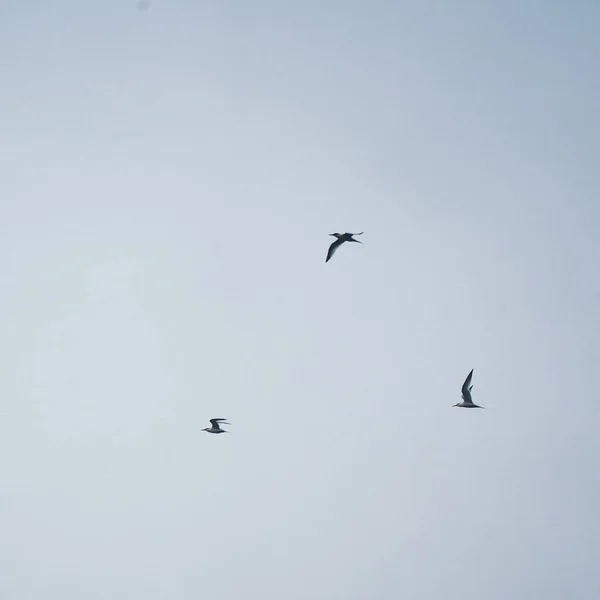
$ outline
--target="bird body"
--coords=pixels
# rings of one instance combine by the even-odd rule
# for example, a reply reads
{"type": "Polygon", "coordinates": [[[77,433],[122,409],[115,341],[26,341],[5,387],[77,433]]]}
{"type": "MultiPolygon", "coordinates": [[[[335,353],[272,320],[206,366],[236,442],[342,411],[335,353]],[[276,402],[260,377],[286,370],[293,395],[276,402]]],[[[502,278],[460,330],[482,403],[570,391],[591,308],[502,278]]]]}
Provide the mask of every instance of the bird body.
{"type": "Polygon", "coordinates": [[[202,430],[214,434],[227,433],[228,431],[222,429],[220,423],[229,424],[225,419],[219,418],[215,418],[210,420],[211,426],[210,428],[205,428],[202,430]]]}
{"type": "Polygon", "coordinates": [[[336,237],[337,239],[330,245],[325,262],[328,262],[332,257],[340,245],[346,242],[350,242],[363,243],[357,240],[352,237],[356,235],[361,235],[365,232],[358,233],[333,233],[329,235],[336,237]]]}
{"type": "Polygon", "coordinates": [[[462,389],[462,394],[463,402],[455,404],[454,407],[475,408],[485,408],[473,403],[471,391],[473,387],[471,383],[472,378],[474,369],[472,369],[463,384],[462,389]]]}

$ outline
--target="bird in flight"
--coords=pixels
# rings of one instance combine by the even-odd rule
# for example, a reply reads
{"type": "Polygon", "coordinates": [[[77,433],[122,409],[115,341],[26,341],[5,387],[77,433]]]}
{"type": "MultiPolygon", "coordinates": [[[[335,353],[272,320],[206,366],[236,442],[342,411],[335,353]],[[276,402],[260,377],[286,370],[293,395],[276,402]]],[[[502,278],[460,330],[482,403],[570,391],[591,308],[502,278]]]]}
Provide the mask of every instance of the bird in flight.
{"type": "Polygon", "coordinates": [[[210,433],[217,434],[229,432],[222,429],[220,425],[223,423],[229,425],[226,419],[218,418],[214,418],[210,419],[211,427],[204,428],[203,431],[206,431],[210,433]]]}
{"type": "Polygon", "coordinates": [[[358,233],[333,233],[329,235],[338,238],[330,246],[328,250],[327,257],[325,262],[328,262],[332,257],[336,251],[339,246],[345,242],[350,242],[363,243],[358,240],[354,239],[352,236],[361,235],[365,232],[358,233]]]}
{"type": "Polygon", "coordinates": [[[484,408],[473,403],[472,398],[471,391],[473,387],[471,384],[474,369],[472,369],[463,384],[462,389],[462,394],[463,402],[455,404],[454,407],[477,408],[484,408]]]}

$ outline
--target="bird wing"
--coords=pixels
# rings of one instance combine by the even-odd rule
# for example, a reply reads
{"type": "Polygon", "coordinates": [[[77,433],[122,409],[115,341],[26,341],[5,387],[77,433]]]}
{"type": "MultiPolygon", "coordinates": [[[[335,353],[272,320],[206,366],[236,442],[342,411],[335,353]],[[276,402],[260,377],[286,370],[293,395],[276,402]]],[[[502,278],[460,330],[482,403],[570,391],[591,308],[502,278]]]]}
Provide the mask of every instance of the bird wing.
{"type": "Polygon", "coordinates": [[[465,401],[472,403],[471,391],[472,387],[471,382],[473,374],[474,369],[472,369],[464,382],[462,388],[462,396],[465,401]]]}
{"type": "Polygon", "coordinates": [[[333,242],[330,246],[328,250],[326,261],[327,263],[332,257],[337,249],[344,241],[343,239],[337,239],[337,240],[333,242]]]}
{"type": "Polygon", "coordinates": [[[350,233],[347,235],[354,236],[361,235],[365,232],[362,232],[358,233],[350,233]]]}
{"type": "Polygon", "coordinates": [[[213,418],[215,419],[210,419],[210,422],[213,427],[217,429],[220,429],[220,422],[226,422],[226,419],[220,418],[213,418]]]}

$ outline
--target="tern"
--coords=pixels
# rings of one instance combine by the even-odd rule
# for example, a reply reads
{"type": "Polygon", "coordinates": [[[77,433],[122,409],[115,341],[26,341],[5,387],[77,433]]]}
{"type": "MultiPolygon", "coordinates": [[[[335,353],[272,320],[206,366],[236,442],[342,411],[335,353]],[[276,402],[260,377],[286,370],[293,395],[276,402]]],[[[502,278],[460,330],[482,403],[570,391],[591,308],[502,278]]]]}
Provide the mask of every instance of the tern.
{"type": "Polygon", "coordinates": [[[229,424],[226,419],[218,418],[210,419],[211,427],[209,428],[205,428],[202,430],[210,433],[217,434],[229,432],[220,427],[220,423],[229,424]]]}
{"type": "Polygon", "coordinates": [[[471,383],[472,378],[474,369],[472,369],[463,384],[462,389],[462,394],[463,402],[455,404],[454,407],[477,408],[484,408],[473,403],[472,398],[471,391],[473,387],[471,383]]]}
{"type": "Polygon", "coordinates": [[[365,232],[358,233],[342,233],[344,234],[336,233],[328,234],[337,238],[330,246],[328,250],[327,257],[325,262],[328,262],[332,257],[336,251],[339,246],[345,242],[350,242],[363,243],[353,238],[353,236],[357,235],[361,235],[365,232]]]}

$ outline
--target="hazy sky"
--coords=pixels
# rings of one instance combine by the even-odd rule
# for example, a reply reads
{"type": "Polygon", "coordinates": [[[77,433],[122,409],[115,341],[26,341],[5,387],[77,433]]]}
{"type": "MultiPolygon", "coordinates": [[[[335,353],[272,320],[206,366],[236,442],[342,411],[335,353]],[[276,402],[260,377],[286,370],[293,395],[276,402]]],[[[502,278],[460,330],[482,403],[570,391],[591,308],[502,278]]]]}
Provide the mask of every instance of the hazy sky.
{"type": "Polygon", "coordinates": [[[157,0],[144,12],[131,0],[3,0],[0,4],[0,295],[2,376],[0,380],[0,597],[4,600],[455,600],[594,600],[600,597],[600,402],[597,379],[600,357],[600,74],[600,4],[595,0],[231,1],[157,0]],[[364,231],[363,244],[347,244],[325,265],[330,232],[364,231]],[[461,383],[474,367],[474,400],[487,410],[458,409],[461,383]],[[229,418],[231,434],[216,436],[201,431],[211,417],[229,418]]]}

